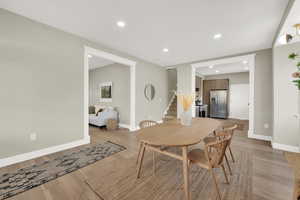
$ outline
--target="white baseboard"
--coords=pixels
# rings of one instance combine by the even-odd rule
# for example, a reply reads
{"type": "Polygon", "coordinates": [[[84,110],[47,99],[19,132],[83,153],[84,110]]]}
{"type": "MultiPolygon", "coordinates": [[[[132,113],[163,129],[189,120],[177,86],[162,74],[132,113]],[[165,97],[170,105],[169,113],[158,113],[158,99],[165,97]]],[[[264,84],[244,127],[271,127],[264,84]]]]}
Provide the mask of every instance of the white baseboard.
{"type": "Polygon", "coordinates": [[[230,119],[246,120],[249,120],[249,118],[243,118],[232,116],[227,117],[230,119]]]}
{"type": "Polygon", "coordinates": [[[121,124],[123,123],[119,124],[119,127],[130,129],[128,130],[131,132],[135,131],[139,129],[138,127],[131,127],[131,126],[127,124],[121,124]]]}
{"type": "Polygon", "coordinates": [[[248,133],[248,138],[257,139],[259,140],[270,141],[272,140],[272,136],[268,136],[256,134],[254,134],[252,130],[249,130],[248,133]]]}
{"type": "Polygon", "coordinates": [[[130,125],[126,124],[119,123],[119,127],[130,129],[131,128],[130,125]]]}
{"type": "Polygon", "coordinates": [[[1,159],[0,160],[0,168],[3,167],[10,165],[28,160],[29,160],[43,156],[61,151],[76,147],[82,145],[91,143],[90,142],[90,137],[89,137],[84,138],[84,139],[60,145],[54,146],[39,150],[26,153],[17,155],[14,156],[1,159]]]}
{"type": "Polygon", "coordinates": [[[275,149],[286,151],[291,152],[300,153],[300,150],[298,146],[294,146],[283,144],[272,142],[272,147],[275,149]]]}

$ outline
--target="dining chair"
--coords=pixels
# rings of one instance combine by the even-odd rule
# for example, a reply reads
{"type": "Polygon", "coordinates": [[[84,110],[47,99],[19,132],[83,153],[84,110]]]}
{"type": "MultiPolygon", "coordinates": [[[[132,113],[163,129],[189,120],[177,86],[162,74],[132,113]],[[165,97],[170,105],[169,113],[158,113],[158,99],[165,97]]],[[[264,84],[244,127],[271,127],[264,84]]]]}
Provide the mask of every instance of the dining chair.
{"type": "MultiPolygon", "coordinates": [[[[213,132],[213,135],[216,137],[210,137],[206,140],[210,140],[208,141],[213,142],[217,140],[218,139],[223,138],[229,135],[231,136],[230,141],[228,147],[231,157],[233,161],[234,162],[235,162],[232,151],[230,147],[232,138],[233,138],[234,130],[237,129],[238,126],[235,123],[235,125],[227,127],[222,127],[222,129],[221,130],[217,130],[213,132]]],[[[232,172],[230,164],[226,152],[225,154],[225,158],[226,164],[229,170],[230,175],[232,175],[232,172]]]]}
{"type": "MultiPolygon", "coordinates": [[[[231,138],[232,140],[234,133],[234,132],[238,127],[238,126],[236,123],[235,125],[227,127],[223,127],[223,131],[228,132],[230,135],[231,133],[231,138]]],[[[233,162],[235,162],[235,159],[232,152],[231,147],[231,139],[230,142],[228,148],[233,162]]]]}
{"type": "Polygon", "coordinates": [[[195,164],[201,167],[210,171],[212,175],[215,186],[219,200],[221,200],[221,196],[216,177],[214,170],[216,168],[222,168],[225,178],[227,184],[229,184],[229,182],[223,162],[226,150],[230,142],[231,136],[227,134],[224,138],[216,140],[212,143],[209,139],[209,137],[204,139],[205,148],[204,150],[200,149],[195,149],[191,151],[188,153],[189,165],[190,167],[190,164],[195,164]]]}
{"type": "MultiPolygon", "coordinates": [[[[140,122],[139,125],[139,126],[141,129],[157,125],[158,123],[156,121],[150,120],[144,120],[140,122]]],[[[137,164],[139,159],[143,144],[140,140],[139,147],[139,149],[137,158],[136,163],[137,164]]],[[[153,171],[155,174],[155,153],[153,150],[153,171]]]]}

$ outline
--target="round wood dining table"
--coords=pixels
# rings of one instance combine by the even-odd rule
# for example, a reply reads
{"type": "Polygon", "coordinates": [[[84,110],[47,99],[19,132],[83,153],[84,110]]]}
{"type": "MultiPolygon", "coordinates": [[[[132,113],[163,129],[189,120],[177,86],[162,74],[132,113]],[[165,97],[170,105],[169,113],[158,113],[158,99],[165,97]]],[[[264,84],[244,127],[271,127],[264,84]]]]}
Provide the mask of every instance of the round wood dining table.
{"type": "Polygon", "coordinates": [[[145,151],[147,149],[181,160],[183,163],[183,170],[184,184],[185,196],[187,200],[190,200],[189,181],[189,177],[188,160],[187,156],[188,152],[188,146],[194,145],[199,143],[206,137],[215,130],[216,130],[224,124],[219,120],[207,118],[193,118],[191,126],[185,126],[181,125],[180,120],[174,120],[143,129],[141,129],[137,132],[137,136],[141,144],[141,152],[138,159],[138,163],[137,178],[139,178],[140,174],[145,151]],[[161,147],[178,147],[182,148],[182,155],[177,154],[170,152],[166,150],[162,150],[161,147]]]}

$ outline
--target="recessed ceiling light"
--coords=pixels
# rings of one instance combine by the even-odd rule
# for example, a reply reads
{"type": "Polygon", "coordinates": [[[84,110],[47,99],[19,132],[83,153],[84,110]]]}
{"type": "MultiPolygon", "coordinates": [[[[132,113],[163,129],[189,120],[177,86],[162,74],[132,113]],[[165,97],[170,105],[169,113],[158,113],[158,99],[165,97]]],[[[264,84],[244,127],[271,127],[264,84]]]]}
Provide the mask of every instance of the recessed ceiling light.
{"type": "Polygon", "coordinates": [[[215,66],[212,65],[210,65],[209,68],[211,69],[215,66]]]}
{"type": "Polygon", "coordinates": [[[222,34],[220,33],[215,34],[213,37],[215,38],[213,39],[218,39],[222,38],[222,34]]]}
{"type": "Polygon", "coordinates": [[[88,54],[88,58],[92,58],[92,55],[88,54]]]}
{"type": "Polygon", "coordinates": [[[117,26],[122,28],[126,26],[126,23],[123,21],[118,21],[117,24],[117,26]]]}
{"type": "Polygon", "coordinates": [[[168,48],[164,48],[163,51],[164,52],[168,52],[170,50],[168,48]]]}
{"type": "Polygon", "coordinates": [[[246,64],[249,62],[246,60],[245,60],[241,63],[246,64]]]}
{"type": "Polygon", "coordinates": [[[217,70],[214,72],[218,73],[221,71],[217,70]]]}

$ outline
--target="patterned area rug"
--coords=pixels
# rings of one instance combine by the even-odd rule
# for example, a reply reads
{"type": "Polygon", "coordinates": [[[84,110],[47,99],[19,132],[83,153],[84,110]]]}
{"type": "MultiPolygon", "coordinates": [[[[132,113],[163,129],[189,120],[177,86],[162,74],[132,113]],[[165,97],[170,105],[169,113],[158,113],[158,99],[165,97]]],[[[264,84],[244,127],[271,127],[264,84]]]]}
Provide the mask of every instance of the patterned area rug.
{"type": "Polygon", "coordinates": [[[40,185],[64,175],[86,166],[95,162],[122,151],[126,149],[126,148],[117,144],[108,141],[103,143],[94,145],[90,145],[82,147],[77,149],[73,152],[69,152],[56,158],[56,159],[46,161],[40,164],[17,170],[17,171],[0,175],[0,200],[8,198],[25,191],[40,185]]]}

